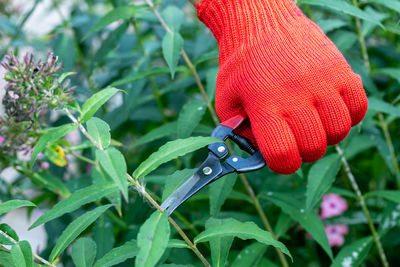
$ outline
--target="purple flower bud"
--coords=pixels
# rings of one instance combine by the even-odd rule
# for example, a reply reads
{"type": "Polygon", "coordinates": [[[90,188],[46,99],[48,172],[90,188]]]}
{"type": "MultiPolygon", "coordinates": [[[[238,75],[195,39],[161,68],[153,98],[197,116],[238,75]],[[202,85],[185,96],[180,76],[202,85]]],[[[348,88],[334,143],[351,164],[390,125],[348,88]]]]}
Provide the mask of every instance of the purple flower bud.
{"type": "Polygon", "coordinates": [[[2,137],[0,134],[0,143],[1,145],[4,141],[3,135],[2,137]]]}

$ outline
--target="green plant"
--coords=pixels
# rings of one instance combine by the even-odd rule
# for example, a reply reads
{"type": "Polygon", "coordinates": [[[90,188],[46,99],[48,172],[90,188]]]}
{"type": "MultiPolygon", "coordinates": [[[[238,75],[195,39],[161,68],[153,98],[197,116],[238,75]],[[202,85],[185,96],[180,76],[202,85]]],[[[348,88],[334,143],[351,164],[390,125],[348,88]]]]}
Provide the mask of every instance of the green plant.
{"type": "Polygon", "coordinates": [[[398,120],[400,116],[399,22],[400,4],[399,0],[383,1],[307,0],[297,1],[301,9],[321,26],[346,57],[354,70],[361,75],[369,98],[369,111],[361,126],[353,129],[348,138],[338,146],[329,149],[324,158],[313,164],[306,164],[295,175],[283,176],[270,172],[268,168],[244,175],[229,175],[209,186],[189,200],[170,217],[160,211],[159,203],[192,174],[207,152],[203,147],[215,140],[208,136],[219,121],[213,106],[216,76],[218,71],[218,50],[214,39],[194,17],[194,12],[187,0],[141,1],[110,0],[88,1],[83,5],[76,1],[66,17],[60,1],[53,1],[53,8],[63,21],[46,38],[32,38],[21,28],[40,4],[38,0],[22,17],[10,8],[0,18],[0,27],[7,43],[0,50],[6,53],[8,47],[13,47],[16,55],[12,52],[2,60],[5,68],[6,95],[3,99],[4,114],[0,115],[0,164],[2,168],[12,166],[20,173],[18,179],[10,184],[2,180],[0,215],[25,206],[29,212],[37,208],[48,209],[30,228],[44,224],[49,237],[47,248],[38,255],[26,241],[20,240],[12,225],[0,224],[0,263],[5,266],[31,266],[41,264],[53,266],[58,262],[68,265],[85,266],[172,266],[180,264],[186,266],[246,266],[305,265],[394,266],[397,262],[396,251],[400,244],[399,232],[400,176],[398,153],[400,145],[398,120]],[[318,209],[323,195],[338,194],[347,201],[347,212],[322,218],[318,209]],[[326,225],[346,225],[349,230],[342,247],[331,247],[325,230],[326,225]],[[25,46],[35,47],[35,58],[41,58],[51,49],[64,66],[63,71],[51,54],[42,64],[30,56],[21,57],[19,50],[25,46]],[[78,144],[71,143],[63,136],[78,130],[82,141],[78,144]],[[30,160],[21,160],[20,151],[29,152],[30,160]],[[27,189],[33,188],[40,193],[34,197],[30,196],[27,189]],[[67,76],[75,90],[68,89],[67,76]]]}

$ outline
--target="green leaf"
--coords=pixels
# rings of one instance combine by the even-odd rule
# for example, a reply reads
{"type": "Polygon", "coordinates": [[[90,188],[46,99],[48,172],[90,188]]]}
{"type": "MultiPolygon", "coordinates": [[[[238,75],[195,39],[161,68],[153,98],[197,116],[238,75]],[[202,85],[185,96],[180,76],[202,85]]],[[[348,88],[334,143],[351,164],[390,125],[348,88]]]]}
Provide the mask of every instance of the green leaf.
{"type": "Polygon", "coordinates": [[[71,196],[59,202],[51,209],[37,219],[32,225],[29,229],[32,229],[42,224],[52,220],[61,216],[65,214],[73,211],[88,203],[98,200],[113,193],[113,192],[117,191],[117,186],[113,183],[104,183],[102,184],[97,184],[78,190],[71,194],[71,196]]]}
{"type": "Polygon", "coordinates": [[[168,248],[186,248],[190,249],[189,245],[185,242],[182,240],[174,239],[170,239],[168,243],[168,248]]]}
{"type": "Polygon", "coordinates": [[[382,112],[388,114],[398,117],[400,117],[400,109],[382,100],[376,98],[370,97],[368,100],[368,108],[369,110],[373,110],[378,112],[382,112]]]}
{"type": "Polygon", "coordinates": [[[124,23],[120,25],[117,29],[113,30],[102,43],[100,48],[99,48],[94,56],[94,61],[97,62],[101,62],[100,65],[103,61],[103,59],[107,57],[111,50],[115,50],[124,35],[128,29],[129,27],[129,22],[124,22],[124,23]]]}
{"type": "Polygon", "coordinates": [[[210,185],[210,191],[209,189],[210,199],[210,215],[216,217],[219,213],[222,206],[232,191],[232,190],[237,178],[237,174],[233,173],[225,176],[219,179],[215,182],[210,185]]]}
{"type": "Polygon", "coordinates": [[[147,7],[142,5],[130,5],[128,6],[121,6],[114,9],[102,17],[88,32],[84,37],[83,39],[85,39],[92,34],[104,28],[108,25],[116,21],[121,20],[126,20],[131,18],[137,14],[144,11],[145,10],[147,10],[147,7]]]}
{"type": "MultiPolygon", "coordinates": [[[[232,244],[234,237],[230,236],[226,236],[228,237],[215,238],[211,239],[210,242],[210,246],[212,262],[212,266],[217,267],[224,267],[226,264],[230,248],[232,244]]],[[[211,218],[206,222],[205,227],[206,230],[212,227],[219,226],[224,224],[226,220],[217,219],[213,218],[211,218]]]]}
{"type": "Polygon", "coordinates": [[[400,206],[399,204],[389,203],[385,208],[381,215],[378,232],[381,237],[389,231],[395,227],[396,227],[400,226],[400,206]]]}
{"type": "Polygon", "coordinates": [[[11,249],[11,255],[15,266],[22,267],[32,267],[33,263],[33,257],[31,247],[28,241],[23,240],[23,241],[18,242],[18,244],[14,244],[11,249]]]}
{"type": "Polygon", "coordinates": [[[257,266],[257,264],[261,259],[268,247],[264,244],[258,243],[254,243],[248,246],[247,246],[239,252],[232,264],[231,267],[253,266],[257,266]]]}
{"type": "MultiPolygon", "coordinates": [[[[150,77],[163,74],[167,74],[170,73],[170,69],[167,67],[151,67],[153,68],[148,68],[144,70],[141,70],[125,78],[116,81],[112,83],[112,86],[118,86],[123,85],[134,82],[138,80],[144,79],[150,77]]],[[[182,71],[186,69],[183,67],[179,67],[175,70],[178,71],[182,71]]]]}
{"type": "Polygon", "coordinates": [[[170,5],[162,12],[162,16],[164,19],[164,20],[171,30],[174,31],[179,32],[181,26],[184,21],[184,13],[181,11],[183,10],[176,7],[177,6],[170,5]]]}
{"type": "Polygon", "coordinates": [[[384,200],[392,201],[392,202],[400,204],[400,191],[396,190],[384,190],[380,191],[375,191],[369,192],[363,196],[366,198],[375,197],[380,197],[386,199],[384,200]]]}
{"type": "Polygon", "coordinates": [[[82,106],[81,116],[79,117],[79,121],[83,123],[87,121],[96,113],[99,108],[120,90],[115,88],[107,88],[109,89],[104,89],[93,95],[87,100],[85,102],[82,106]]]}
{"type": "Polygon", "coordinates": [[[175,172],[171,175],[165,177],[165,185],[162,196],[162,201],[163,201],[171,194],[184,182],[190,177],[193,175],[196,170],[197,169],[185,169],[183,170],[179,170],[175,172]]]}
{"type": "Polygon", "coordinates": [[[219,140],[215,138],[207,137],[191,137],[186,139],[180,139],[173,141],[169,142],[162,146],[159,150],[148,157],[145,161],[140,164],[138,168],[134,171],[133,176],[136,180],[148,174],[154,170],[162,164],[181,156],[199,149],[205,146],[214,142],[218,142],[219,140]]]}
{"type": "Polygon", "coordinates": [[[71,256],[76,267],[90,267],[93,265],[96,255],[97,247],[96,249],[96,244],[92,239],[88,238],[80,238],[73,244],[72,249],[71,256]]]}
{"type": "Polygon", "coordinates": [[[369,0],[366,2],[373,3],[374,3],[382,5],[397,12],[398,13],[400,13],[400,1],[396,0],[369,0]]]}
{"type": "Polygon", "coordinates": [[[344,21],[339,19],[328,19],[324,20],[318,20],[317,23],[321,28],[324,32],[326,34],[332,31],[345,26],[347,25],[347,22],[344,21]]]}
{"type": "Polygon", "coordinates": [[[3,267],[15,267],[15,264],[13,262],[12,257],[9,252],[4,251],[0,250],[0,265],[1,263],[3,267]]]}
{"type": "Polygon", "coordinates": [[[234,219],[226,219],[223,225],[217,225],[209,228],[204,231],[194,238],[194,242],[195,244],[212,240],[212,239],[226,237],[237,237],[243,240],[254,239],[261,243],[279,248],[282,252],[291,257],[291,255],[285,246],[285,245],[278,241],[273,238],[270,233],[259,228],[255,223],[251,222],[247,222],[243,223],[234,219]]]}
{"type": "Polygon", "coordinates": [[[165,137],[173,135],[177,133],[177,122],[172,122],[164,124],[163,125],[159,127],[152,130],[141,137],[134,143],[133,142],[132,148],[138,147],[138,146],[146,144],[165,137]]]}
{"type": "Polygon", "coordinates": [[[178,138],[186,138],[190,137],[196,127],[200,122],[206,111],[206,103],[203,101],[190,101],[184,105],[179,115],[178,119],[177,132],[178,138]]]}
{"type": "Polygon", "coordinates": [[[281,208],[282,211],[288,215],[295,221],[299,223],[321,246],[325,251],[331,259],[333,258],[332,251],[330,247],[324,227],[318,215],[313,211],[309,213],[305,213],[304,207],[298,200],[294,198],[292,194],[288,194],[276,193],[268,192],[268,193],[260,195],[260,197],[265,198],[271,201],[276,205],[281,208]]]}
{"type": "Polygon", "coordinates": [[[106,254],[100,259],[95,263],[94,267],[107,267],[116,265],[136,256],[138,252],[138,249],[136,240],[132,240],[125,243],[121,246],[114,248],[106,254]]]}
{"type": "Polygon", "coordinates": [[[40,137],[33,150],[30,163],[32,167],[35,161],[38,154],[45,149],[48,144],[48,143],[53,142],[58,140],[70,132],[74,130],[78,127],[76,124],[66,124],[59,127],[49,129],[44,135],[40,137]]]}
{"type": "Polygon", "coordinates": [[[104,151],[102,150],[96,150],[96,157],[100,164],[108,174],[118,186],[126,200],[128,199],[128,185],[126,177],[127,169],[125,159],[121,152],[113,147],[111,147],[104,151]]]}
{"type": "Polygon", "coordinates": [[[306,199],[306,213],[313,209],[320,200],[323,195],[328,191],[335,179],[337,174],[340,170],[341,162],[340,158],[338,154],[333,154],[323,158],[314,164],[312,166],[309,172],[308,177],[306,199]]]}
{"type": "Polygon", "coordinates": [[[335,267],[350,266],[355,267],[361,265],[361,264],[368,254],[373,243],[372,237],[366,237],[342,248],[339,253],[332,262],[331,267],[335,267]]]}
{"type": "Polygon", "coordinates": [[[166,61],[169,67],[172,79],[173,79],[175,74],[176,70],[183,46],[183,39],[179,33],[175,31],[173,32],[167,32],[162,41],[162,49],[164,58],[166,61]]]}
{"type": "MultiPolygon", "coordinates": [[[[12,238],[16,241],[19,241],[19,238],[17,234],[14,229],[12,229],[8,224],[2,223],[4,224],[0,224],[0,230],[2,231],[12,238]]],[[[13,245],[15,244],[8,239],[2,235],[0,235],[0,244],[7,245],[13,245]]]]}
{"type": "MultiPolygon", "coordinates": [[[[107,214],[103,214],[103,215],[99,217],[99,219],[95,222],[94,227],[92,234],[92,239],[96,242],[97,246],[97,259],[101,258],[113,248],[115,243],[115,238],[113,230],[113,223],[112,221],[107,214]]],[[[119,192],[116,193],[120,194],[119,192]]]]}
{"type": "Polygon", "coordinates": [[[367,13],[360,9],[352,5],[345,1],[341,0],[301,0],[300,3],[325,7],[338,11],[342,12],[349,15],[374,23],[382,27],[383,29],[383,26],[376,18],[372,17],[367,13]]]}
{"type": "Polygon", "coordinates": [[[68,188],[66,186],[59,178],[55,177],[48,172],[35,172],[31,178],[34,183],[37,183],[42,186],[57,194],[58,194],[64,197],[69,197],[71,193],[70,192],[68,188]]]}
{"type": "Polygon", "coordinates": [[[87,128],[88,132],[103,149],[105,149],[110,145],[111,139],[110,128],[108,124],[99,118],[93,117],[87,123],[87,128]]]}
{"type": "Polygon", "coordinates": [[[144,266],[146,267],[155,266],[158,261],[161,257],[167,247],[170,236],[170,226],[168,221],[168,217],[167,213],[161,213],[157,211],[152,214],[140,228],[138,235],[137,242],[139,249],[136,259],[135,264],[136,267],[140,267],[144,266]]]}
{"type": "Polygon", "coordinates": [[[110,204],[108,205],[100,206],[95,209],[85,213],[70,223],[58,239],[56,244],[52,250],[49,258],[52,263],[69,245],[72,241],[89,226],[103,213],[110,207],[113,206],[110,204]]]}
{"type": "Polygon", "coordinates": [[[10,200],[0,204],[0,215],[8,212],[14,209],[16,209],[22,207],[26,207],[31,206],[35,207],[37,206],[33,203],[29,201],[25,200],[10,200]]]}
{"type": "Polygon", "coordinates": [[[216,87],[217,78],[219,70],[218,66],[214,68],[212,68],[207,71],[206,80],[206,87],[207,95],[209,99],[209,101],[213,101],[215,97],[216,87]]]}
{"type": "Polygon", "coordinates": [[[387,75],[388,76],[396,80],[400,83],[400,69],[392,68],[381,68],[383,69],[378,69],[374,71],[374,73],[387,75]]]}

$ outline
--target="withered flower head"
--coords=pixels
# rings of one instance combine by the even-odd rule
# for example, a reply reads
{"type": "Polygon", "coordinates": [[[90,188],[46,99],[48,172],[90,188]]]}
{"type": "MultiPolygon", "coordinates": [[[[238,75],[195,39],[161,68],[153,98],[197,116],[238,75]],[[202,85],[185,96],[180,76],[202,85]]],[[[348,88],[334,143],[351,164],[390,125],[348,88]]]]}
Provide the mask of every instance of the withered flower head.
{"type": "Polygon", "coordinates": [[[56,73],[62,69],[57,57],[50,53],[44,62],[34,60],[32,54],[26,54],[21,61],[12,54],[5,56],[4,60],[1,64],[7,71],[4,78],[7,82],[5,89],[5,94],[2,103],[4,107],[5,116],[0,117],[0,135],[4,140],[0,144],[0,159],[3,158],[0,162],[4,162],[4,157],[8,156],[15,157],[18,151],[22,151],[29,152],[37,141],[40,135],[41,119],[47,112],[49,107],[54,108],[62,108],[73,99],[71,95],[73,88],[68,88],[69,84],[69,79],[63,83],[62,79],[58,78],[56,73]]]}

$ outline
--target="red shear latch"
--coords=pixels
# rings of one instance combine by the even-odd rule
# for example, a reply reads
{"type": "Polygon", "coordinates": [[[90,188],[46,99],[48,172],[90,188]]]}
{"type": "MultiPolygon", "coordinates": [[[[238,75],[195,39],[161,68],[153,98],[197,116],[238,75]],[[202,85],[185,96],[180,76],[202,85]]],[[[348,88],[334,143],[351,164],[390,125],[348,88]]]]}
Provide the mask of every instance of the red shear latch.
{"type": "Polygon", "coordinates": [[[220,125],[228,127],[234,129],[238,128],[247,118],[247,116],[245,112],[242,112],[228,120],[221,123],[220,125]]]}

